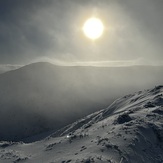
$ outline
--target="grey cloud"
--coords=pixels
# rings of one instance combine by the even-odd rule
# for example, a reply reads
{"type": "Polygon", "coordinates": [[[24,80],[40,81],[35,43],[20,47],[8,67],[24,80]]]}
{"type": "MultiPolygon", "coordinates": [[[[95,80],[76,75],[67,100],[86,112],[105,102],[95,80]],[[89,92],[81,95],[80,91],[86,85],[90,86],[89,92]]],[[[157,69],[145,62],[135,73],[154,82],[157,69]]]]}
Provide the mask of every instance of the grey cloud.
{"type": "Polygon", "coordinates": [[[150,0],[142,0],[144,1],[139,0],[135,1],[131,1],[127,0],[127,2],[124,6],[124,3],[123,5],[130,15],[130,17],[134,20],[135,24],[140,31],[143,36],[146,40],[148,40],[145,46],[148,51],[148,53],[145,53],[144,56],[146,57],[150,57],[153,59],[163,59],[162,51],[163,51],[162,43],[163,39],[163,31],[162,33],[163,25],[163,18],[162,20],[163,10],[162,12],[163,1],[159,0],[154,1],[150,0]],[[151,50],[153,54],[150,54],[151,50]]]}
{"type": "Polygon", "coordinates": [[[40,57],[47,57],[66,61],[89,61],[112,60],[134,60],[141,57],[145,59],[158,60],[162,59],[162,32],[163,26],[161,5],[162,1],[159,0],[155,1],[148,0],[141,1],[127,0],[123,1],[104,0],[100,1],[96,0],[92,0],[88,1],[84,0],[80,1],[74,0],[56,0],[54,1],[50,0],[44,1],[46,0],[14,0],[16,1],[8,0],[2,0],[0,4],[0,59],[1,63],[27,63],[40,57]],[[84,37],[81,28],[82,24],[86,18],[93,15],[96,15],[102,18],[107,29],[101,39],[94,43],[84,37]]]}

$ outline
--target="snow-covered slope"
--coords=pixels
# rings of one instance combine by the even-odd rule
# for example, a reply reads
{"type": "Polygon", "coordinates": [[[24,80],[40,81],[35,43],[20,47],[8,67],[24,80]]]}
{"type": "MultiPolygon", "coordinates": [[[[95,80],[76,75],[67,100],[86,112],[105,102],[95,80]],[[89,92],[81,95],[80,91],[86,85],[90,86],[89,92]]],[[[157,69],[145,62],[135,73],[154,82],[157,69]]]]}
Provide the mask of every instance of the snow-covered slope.
{"type": "Polygon", "coordinates": [[[23,143],[3,142],[0,143],[0,162],[5,163],[15,162],[40,163],[77,163],[81,162],[86,163],[97,162],[124,163],[163,163],[163,90],[163,86],[158,86],[153,89],[142,91],[119,98],[111,105],[107,108],[94,113],[67,126],[50,135],[46,139],[28,144],[23,143]]]}

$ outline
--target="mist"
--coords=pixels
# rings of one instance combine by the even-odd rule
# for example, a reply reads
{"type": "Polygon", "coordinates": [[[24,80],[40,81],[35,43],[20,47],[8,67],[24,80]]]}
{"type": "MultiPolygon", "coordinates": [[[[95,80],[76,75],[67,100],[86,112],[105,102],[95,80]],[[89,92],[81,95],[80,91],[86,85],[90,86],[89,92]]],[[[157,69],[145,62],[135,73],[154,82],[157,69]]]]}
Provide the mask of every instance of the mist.
{"type": "Polygon", "coordinates": [[[162,75],[163,67],[159,66],[140,66],[118,67],[102,67],[80,66],[57,66],[49,63],[42,62],[38,63],[34,63],[23,67],[16,70],[10,71],[0,75],[0,105],[1,109],[0,120],[0,129],[2,132],[0,136],[1,140],[21,140],[30,136],[50,131],[54,131],[71,123],[78,119],[96,111],[107,107],[117,98],[140,90],[147,89],[156,85],[161,85],[163,81],[162,75]]]}
{"type": "Polygon", "coordinates": [[[162,7],[162,1],[144,0],[124,0],[123,2],[119,0],[84,0],[80,1],[74,0],[13,0],[0,0],[0,89],[0,128],[2,132],[0,135],[1,140],[21,140],[30,136],[49,131],[56,130],[90,113],[105,108],[113,102],[116,98],[137,91],[150,88],[156,85],[161,85],[163,81],[162,75],[163,69],[163,57],[162,53],[163,49],[162,42],[163,34],[162,7]],[[104,31],[102,36],[95,41],[87,38],[83,33],[82,27],[85,21],[91,17],[97,17],[104,23],[104,31]]]}

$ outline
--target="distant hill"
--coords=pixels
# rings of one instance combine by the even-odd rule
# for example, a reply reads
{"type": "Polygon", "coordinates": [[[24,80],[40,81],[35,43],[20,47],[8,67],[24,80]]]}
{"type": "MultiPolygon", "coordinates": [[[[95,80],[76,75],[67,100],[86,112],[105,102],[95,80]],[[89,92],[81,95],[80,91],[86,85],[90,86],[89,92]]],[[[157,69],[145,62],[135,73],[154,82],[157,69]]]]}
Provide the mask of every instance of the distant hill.
{"type": "Polygon", "coordinates": [[[150,87],[163,83],[163,76],[162,78],[163,67],[142,66],[128,67],[121,67],[117,68],[111,67],[106,68],[74,66],[70,67],[62,66],[58,66],[48,63],[34,63],[6,73],[0,74],[0,132],[1,130],[0,140],[18,140],[51,130],[56,130],[86,115],[95,111],[106,107],[116,98],[120,96],[131,92],[150,87]]]}

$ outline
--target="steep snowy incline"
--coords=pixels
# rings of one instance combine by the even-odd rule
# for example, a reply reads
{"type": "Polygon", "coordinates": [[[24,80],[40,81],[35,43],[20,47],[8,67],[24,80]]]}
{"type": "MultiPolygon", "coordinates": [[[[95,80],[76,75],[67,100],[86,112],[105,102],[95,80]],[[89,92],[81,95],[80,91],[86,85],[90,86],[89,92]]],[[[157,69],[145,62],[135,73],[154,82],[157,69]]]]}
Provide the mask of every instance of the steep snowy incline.
{"type": "Polygon", "coordinates": [[[126,163],[163,163],[163,90],[163,86],[158,86],[153,89],[142,91],[120,98],[107,108],[92,114],[72,124],[67,126],[42,140],[34,143],[26,144],[22,143],[4,142],[0,142],[0,162],[8,163],[13,162],[42,163],[89,163],[93,162],[126,163]]]}

